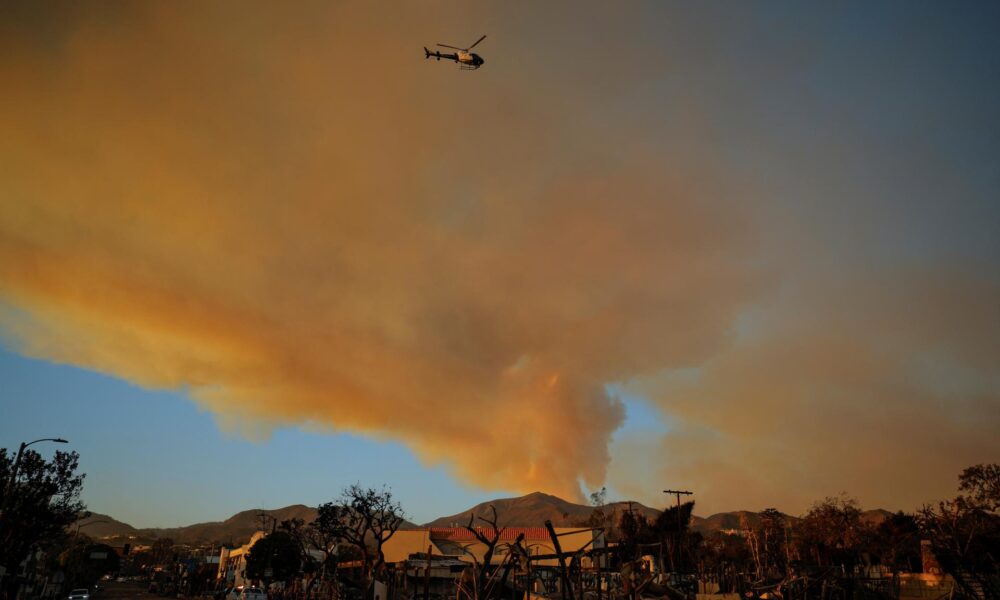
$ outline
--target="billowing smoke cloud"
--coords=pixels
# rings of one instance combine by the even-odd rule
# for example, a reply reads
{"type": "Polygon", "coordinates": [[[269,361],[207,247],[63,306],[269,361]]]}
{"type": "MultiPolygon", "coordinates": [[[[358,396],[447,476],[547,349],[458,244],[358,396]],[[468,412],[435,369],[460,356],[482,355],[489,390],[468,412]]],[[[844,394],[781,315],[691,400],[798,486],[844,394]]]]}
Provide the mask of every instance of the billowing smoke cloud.
{"type": "Polygon", "coordinates": [[[721,343],[750,284],[737,267],[746,242],[734,217],[721,217],[703,173],[666,173],[635,148],[607,149],[574,121],[582,111],[552,104],[554,95],[532,96],[519,81],[466,77],[448,67],[419,63],[402,29],[420,10],[385,21],[370,11],[341,8],[290,14],[233,6],[218,14],[187,14],[165,5],[143,12],[46,21],[56,32],[25,16],[6,40],[2,55],[3,201],[0,207],[0,290],[9,306],[4,328],[25,353],[107,372],[153,388],[185,388],[225,424],[255,436],[274,424],[306,424],[403,440],[429,463],[444,462],[466,481],[484,486],[579,495],[579,481],[597,487],[606,475],[609,436],[623,422],[623,406],[604,391],[604,383],[671,365],[698,363],[721,343]]]}
{"type": "MultiPolygon", "coordinates": [[[[980,192],[996,169],[933,169],[990,153],[959,148],[950,162],[942,159],[949,141],[907,138],[913,130],[959,131],[936,104],[923,112],[899,62],[914,52],[871,54],[850,47],[861,59],[802,31],[844,22],[807,9],[795,19],[699,7],[665,17],[602,5],[473,7],[431,3],[385,7],[369,3],[109,7],[5,4],[0,23],[0,323],[11,344],[28,354],[111,373],[149,387],[186,389],[225,426],[254,437],[277,425],[301,424],[403,441],[429,464],[443,464],[475,486],[576,495],[607,480],[618,493],[658,503],[664,484],[697,490],[700,512],[774,505],[795,512],[820,496],[847,490],[869,505],[908,508],[952,491],[958,468],[996,458],[1000,393],[995,255],[980,264],[945,254],[990,255],[996,203],[980,192]],[[667,434],[618,436],[625,408],[604,390],[611,381],[638,391],[664,412],[667,434]],[[422,58],[422,44],[471,41],[483,32],[486,68],[471,74],[422,58]],[[942,120],[933,128],[908,126],[914,115],[942,120]],[[747,41],[754,26],[766,43],[747,41]],[[817,70],[833,75],[826,91],[817,70]]],[[[942,42],[924,64],[942,65],[942,42]]]]}
{"type": "Polygon", "coordinates": [[[730,510],[737,506],[756,510],[775,505],[792,512],[804,511],[814,500],[844,492],[860,497],[866,506],[913,510],[924,504],[953,494],[959,469],[997,457],[1000,400],[996,367],[1000,362],[1000,339],[996,336],[999,287],[967,274],[945,274],[927,269],[914,272],[883,272],[867,280],[855,277],[845,288],[822,283],[788,292],[796,301],[759,314],[739,341],[694,371],[673,371],[635,382],[635,388],[650,397],[676,424],[667,436],[633,438],[616,445],[612,481],[637,496],[657,500],[640,482],[651,475],[663,481],[697,482],[705,511],[730,510]],[[628,467],[643,455],[660,456],[651,472],[637,473],[628,467]]]}

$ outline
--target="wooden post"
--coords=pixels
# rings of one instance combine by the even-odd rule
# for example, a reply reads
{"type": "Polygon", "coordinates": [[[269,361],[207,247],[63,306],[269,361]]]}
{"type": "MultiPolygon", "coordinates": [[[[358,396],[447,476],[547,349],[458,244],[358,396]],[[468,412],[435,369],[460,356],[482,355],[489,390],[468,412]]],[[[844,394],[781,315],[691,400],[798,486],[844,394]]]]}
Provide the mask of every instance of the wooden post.
{"type": "Polygon", "coordinates": [[[554,549],[558,557],[558,561],[560,566],[560,573],[562,585],[562,596],[564,600],[574,600],[571,580],[569,578],[565,561],[558,539],[553,527],[551,520],[546,520],[545,525],[553,543],[554,549]]]}
{"type": "Polygon", "coordinates": [[[431,557],[433,545],[429,544],[427,552],[427,559],[425,572],[424,589],[424,600],[430,600],[430,591],[431,569],[431,557]]]}
{"type": "MultiPolygon", "coordinates": [[[[520,547],[524,539],[524,534],[520,533],[515,540],[514,543],[509,546],[508,556],[503,569],[500,581],[500,593],[502,598],[510,572],[513,567],[515,554],[514,547],[520,547]]],[[[516,589],[516,573],[513,588],[516,589]]]]}

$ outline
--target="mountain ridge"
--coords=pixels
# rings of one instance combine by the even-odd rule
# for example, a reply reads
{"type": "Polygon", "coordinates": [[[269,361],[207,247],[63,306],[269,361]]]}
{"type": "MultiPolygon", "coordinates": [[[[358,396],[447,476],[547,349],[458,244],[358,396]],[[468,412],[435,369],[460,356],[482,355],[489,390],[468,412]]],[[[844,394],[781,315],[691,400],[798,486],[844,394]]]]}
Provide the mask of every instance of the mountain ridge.
{"type": "MultiPolygon", "coordinates": [[[[179,544],[241,544],[246,542],[254,532],[260,529],[260,514],[264,513],[276,522],[296,518],[311,522],[317,515],[317,509],[300,503],[276,509],[252,509],[239,512],[225,520],[204,522],[185,526],[158,528],[137,528],[101,513],[92,513],[77,522],[79,533],[106,540],[128,540],[138,543],[150,543],[158,539],[169,538],[179,544]]],[[[523,496],[486,501],[455,514],[439,517],[422,525],[424,527],[463,527],[468,524],[470,515],[475,517],[475,525],[484,527],[487,523],[478,517],[491,517],[490,506],[496,506],[498,524],[502,527],[540,527],[548,519],[557,527],[574,527],[583,525],[596,507],[589,505],[577,504],[544,492],[533,492],[523,496]]],[[[705,534],[717,531],[740,530],[744,519],[753,527],[759,523],[759,512],[739,510],[716,513],[706,517],[692,516],[691,529],[705,534]]],[[[634,501],[608,502],[603,508],[617,521],[623,511],[631,509],[650,519],[655,519],[662,511],[634,501]]],[[[883,509],[873,509],[862,512],[862,521],[876,525],[894,513],[883,509]]],[[[791,515],[785,515],[792,523],[796,522],[801,518],[791,515]]],[[[418,527],[412,523],[404,522],[403,529],[418,527]]]]}
{"type": "MultiPolygon", "coordinates": [[[[427,527],[437,527],[464,526],[468,524],[470,515],[476,516],[475,525],[487,525],[480,517],[490,517],[489,506],[496,506],[498,526],[519,527],[542,526],[545,520],[551,520],[554,526],[577,526],[587,519],[594,510],[594,506],[572,503],[556,496],[539,492],[533,492],[523,496],[512,498],[504,498],[487,501],[455,514],[441,517],[424,524],[427,527]]],[[[622,501],[605,504],[605,508],[618,515],[627,505],[632,504],[633,508],[645,516],[655,518],[661,511],[645,506],[637,502],[622,501]]]]}
{"type": "Polygon", "coordinates": [[[124,539],[140,542],[151,542],[157,539],[171,538],[176,544],[195,544],[218,543],[241,544],[249,540],[253,533],[261,528],[260,513],[265,514],[276,523],[297,517],[309,522],[316,518],[317,509],[300,504],[295,504],[275,509],[252,509],[241,511],[222,521],[208,521],[185,526],[150,528],[137,528],[101,513],[89,513],[88,517],[78,520],[74,526],[79,525],[80,532],[89,536],[107,540],[124,539]]]}

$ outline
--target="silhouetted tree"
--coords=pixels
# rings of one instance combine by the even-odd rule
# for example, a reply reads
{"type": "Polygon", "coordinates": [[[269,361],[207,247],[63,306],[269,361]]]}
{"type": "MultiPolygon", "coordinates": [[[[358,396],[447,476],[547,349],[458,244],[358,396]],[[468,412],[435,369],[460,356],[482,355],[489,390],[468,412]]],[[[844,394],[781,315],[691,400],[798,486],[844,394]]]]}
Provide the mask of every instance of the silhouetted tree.
{"type": "Polygon", "coordinates": [[[607,491],[604,486],[601,489],[590,494],[590,503],[593,509],[590,515],[585,519],[577,523],[581,526],[602,529],[610,538],[612,535],[612,530],[614,526],[614,512],[607,507],[607,491]]]}
{"type": "Polygon", "coordinates": [[[281,522],[278,527],[289,534],[299,547],[302,560],[302,570],[307,579],[305,594],[307,597],[317,582],[325,578],[336,578],[337,562],[341,559],[351,559],[357,554],[352,547],[341,547],[343,522],[341,517],[343,506],[329,504],[322,507],[316,519],[311,524],[305,524],[303,519],[295,518],[281,522]]]}
{"type": "Polygon", "coordinates": [[[915,516],[901,511],[890,516],[874,528],[871,551],[877,556],[880,563],[894,571],[918,571],[921,565],[920,546],[921,537],[918,523],[915,516]]]}
{"type": "Polygon", "coordinates": [[[492,516],[475,516],[470,513],[469,522],[465,527],[478,541],[486,547],[481,564],[473,554],[472,556],[478,571],[475,577],[475,590],[474,599],[483,600],[489,597],[488,589],[502,590],[504,581],[510,569],[506,569],[498,585],[490,586],[491,574],[495,570],[492,564],[494,555],[505,528],[499,527],[497,512],[495,506],[491,504],[489,508],[492,516]],[[487,525],[486,527],[474,527],[476,518],[487,525]]]}
{"type": "Polygon", "coordinates": [[[754,562],[758,579],[779,579],[785,577],[787,573],[787,520],[784,514],[773,508],[766,508],[758,514],[759,520],[756,526],[750,526],[748,519],[745,525],[747,544],[754,562]]]}
{"type": "Polygon", "coordinates": [[[641,555],[641,547],[654,542],[657,538],[646,517],[631,510],[627,510],[622,512],[618,527],[619,531],[618,557],[623,562],[636,561],[641,555]]]}
{"type": "MultiPolygon", "coordinates": [[[[939,502],[937,506],[925,506],[917,516],[922,534],[930,541],[932,549],[942,567],[962,586],[968,586],[973,581],[977,582],[976,586],[1000,597],[1000,584],[997,580],[1000,557],[1000,472],[1000,464],[970,466],[959,475],[959,490],[963,492],[952,500],[939,502]]],[[[966,588],[967,593],[976,593],[970,588],[966,588]]]]}
{"type": "Polygon", "coordinates": [[[361,558],[366,598],[372,597],[375,576],[380,575],[386,563],[382,547],[396,533],[403,521],[403,511],[401,505],[394,500],[389,489],[362,488],[359,484],[353,484],[344,490],[338,503],[327,503],[319,507],[318,526],[323,528],[326,536],[343,540],[357,548],[361,558]]]}
{"type": "Polygon", "coordinates": [[[689,526],[694,505],[693,501],[684,503],[679,506],[666,507],[657,517],[653,524],[656,540],[666,548],[671,570],[676,571],[684,569],[692,557],[689,547],[684,544],[689,526]]]}
{"type": "Polygon", "coordinates": [[[1000,464],[979,464],[967,468],[959,475],[959,490],[966,493],[961,496],[969,507],[989,513],[997,513],[1000,509],[1000,464]]]}
{"type": "Polygon", "coordinates": [[[738,535],[716,531],[700,539],[695,551],[698,572],[708,578],[712,578],[719,582],[721,594],[735,591],[737,573],[743,573],[750,569],[753,563],[745,538],[738,535]]]}
{"type": "Polygon", "coordinates": [[[300,518],[291,518],[280,522],[277,526],[277,530],[287,533],[299,549],[303,571],[310,572],[315,569],[315,560],[310,551],[310,545],[307,533],[309,529],[304,520],[300,518]]]}
{"type": "Polygon", "coordinates": [[[345,550],[341,547],[343,523],[341,516],[344,507],[332,503],[328,503],[319,507],[317,518],[303,531],[303,535],[309,548],[322,554],[318,567],[320,573],[330,576],[335,576],[338,560],[345,555],[345,550]]]}
{"type": "Polygon", "coordinates": [[[258,540],[250,549],[246,557],[246,574],[248,578],[263,581],[268,585],[273,581],[287,581],[299,572],[301,564],[301,554],[299,545],[288,532],[279,530],[258,540]]]}
{"type": "Polygon", "coordinates": [[[80,498],[85,475],[76,473],[79,457],[78,453],[57,451],[51,461],[46,461],[35,451],[27,448],[22,454],[15,480],[13,471],[16,458],[5,449],[0,449],[0,564],[8,574],[3,580],[2,592],[7,598],[13,595],[20,583],[18,575],[20,563],[41,545],[58,541],[66,537],[66,530],[85,510],[80,498]]]}
{"type": "Polygon", "coordinates": [[[861,520],[861,509],[855,499],[843,495],[839,497],[829,497],[814,504],[798,526],[798,536],[800,547],[800,556],[818,566],[839,565],[852,567],[860,562],[861,547],[867,533],[865,524],[861,520]]]}

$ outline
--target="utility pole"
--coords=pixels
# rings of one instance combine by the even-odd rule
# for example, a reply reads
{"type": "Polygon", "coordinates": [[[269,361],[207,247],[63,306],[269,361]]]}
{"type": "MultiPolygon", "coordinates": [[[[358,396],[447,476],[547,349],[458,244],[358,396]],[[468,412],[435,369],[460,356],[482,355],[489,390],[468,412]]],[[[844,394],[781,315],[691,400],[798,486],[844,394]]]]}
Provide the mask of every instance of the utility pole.
{"type": "MultiPolygon", "coordinates": [[[[260,530],[264,535],[263,539],[274,533],[276,524],[276,518],[270,515],[262,508],[255,514],[259,520],[260,530]],[[271,524],[270,535],[267,530],[269,520],[271,524]]],[[[264,589],[268,590],[273,572],[272,567],[272,562],[275,550],[272,543],[269,551],[268,558],[264,572],[264,589]]]]}
{"type": "Polygon", "coordinates": [[[672,494],[676,496],[677,515],[678,523],[678,531],[680,531],[681,525],[681,521],[680,506],[681,504],[680,499],[681,495],[693,495],[693,492],[688,491],[672,490],[664,490],[663,492],[667,494],[672,494]]]}
{"type": "MultiPolygon", "coordinates": [[[[677,559],[680,559],[681,536],[682,532],[681,506],[681,496],[684,495],[688,496],[693,495],[693,492],[680,490],[664,490],[663,492],[667,494],[671,494],[675,495],[676,499],[677,525],[677,535],[676,539],[677,559]]],[[[674,557],[673,549],[671,549],[671,557],[675,570],[676,568],[676,562],[673,561],[674,557]]]]}
{"type": "MultiPolygon", "coordinates": [[[[259,530],[267,534],[267,524],[269,520],[277,521],[273,517],[264,511],[262,508],[256,515],[259,521],[260,526],[259,530]]],[[[273,532],[273,523],[272,525],[272,534],[273,532]]]]}

